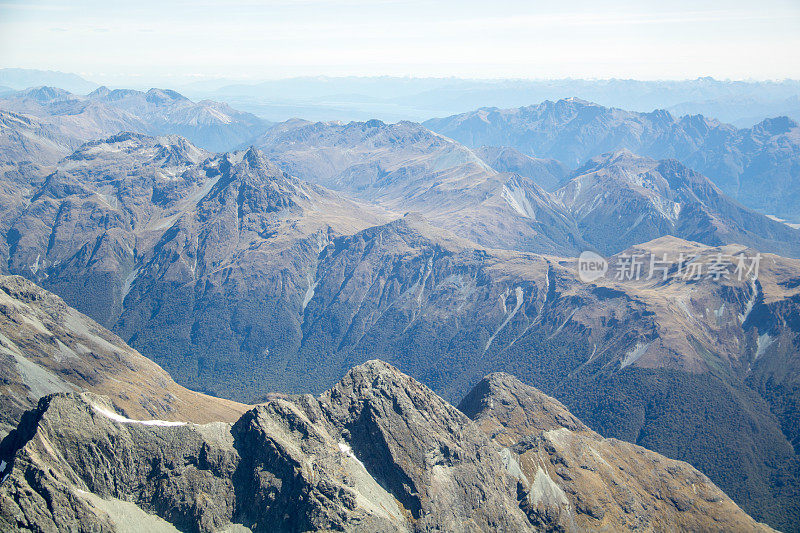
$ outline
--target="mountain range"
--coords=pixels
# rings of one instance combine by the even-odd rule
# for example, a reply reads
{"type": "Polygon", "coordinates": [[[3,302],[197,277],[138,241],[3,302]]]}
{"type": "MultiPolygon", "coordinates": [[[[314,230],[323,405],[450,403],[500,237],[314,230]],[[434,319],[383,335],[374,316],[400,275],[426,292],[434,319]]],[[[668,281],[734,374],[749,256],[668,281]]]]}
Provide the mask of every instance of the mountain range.
{"type": "Polygon", "coordinates": [[[750,128],[742,129],[699,115],[675,116],[664,110],[642,113],[605,107],[575,98],[512,109],[485,108],[445,118],[428,120],[423,124],[428,128],[472,147],[489,146],[509,146],[529,156],[555,159],[570,167],[575,167],[598,155],[620,149],[628,149],[637,154],[658,159],[673,158],[709,178],[726,193],[752,209],[792,221],[800,222],[800,193],[796,185],[799,170],[797,164],[800,147],[800,128],[795,120],[785,117],[766,119],[750,128]]]}
{"type": "MultiPolygon", "coordinates": [[[[154,513],[177,529],[220,529],[236,524],[256,529],[278,522],[286,529],[445,528],[470,516],[478,530],[503,523],[508,529],[654,528],[661,520],[683,529],[758,529],[714,484],[757,520],[790,531],[800,522],[800,415],[798,389],[800,334],[800,231],[742,205],[679,155],[696,145],[707,154],[733,154],[729,125],[692,137],[690,124],[713,124],[707,119],[623,112],[573,100],[541,104],[522,119],[518,112],[485,111],[437,123],[482,133],[465,144],[415,123],[290,121],[237,136],[241,123],[199,125],[195,133],[240,144],[223,154],[174,135],[106,131],[135,116],[140,127],[177,128],[202,107],[168,91],[103,91],[84,97],[39,88],[14,95],[15,111],[4,111],[0,165],[0,272],[24,276],[5,278],[3,351],[11,370],[3,431],[18,428],[2,447],[3,458],[24,458],[26,471],[10,471],[14,496],[0,504],[0,515],[39,524],[54,512],[29,480],[36,478],[65,505],[63,520],[95,520],[101,530],[124,513],[149,521],[154,513]],[[104,450],[96,463],[49,462],[39,445],[76,458],[104,439],[131,444],[122,451],[104,450]],[[578,254],[591,250],[607,256],[608,273],[588,282],[580,276],[578,254]],[[93,482],[106,474],[137,486],[136,493],[93,482]],[[169,482],[153,486],[154,465],[188,465],[163,475],[169,482]],[[555,425],[525,418],[541,404],[556,417],[555,425]],[[119,465],[125,456],[138,465],[130,474],[100,465],[119,465]],[[740,275],[734,267],[757,259],[760,269],[740,275]],[[321,458],[313,475],[302,473],[311,456],[321,458]],[[300,503],[293,523],[278,512],[300,503]],[[534,152],[523,136],[549,148],[547,153],[534,152]],[[623,275],[637,257],[641,275],[623,275]],[[418,416],[434,427],[402,425],[418,416]],[[363,443],[380,433],[382,449],[363,443]],[[175,501],[195,501],[170,514],[175,501]],[[657,143],[670,143],[676,150],[656,150],[657,143]],[[464,464],[445,476],[439,468],[464,464]],[[171,424],[135,424],[154,418],[171,424]],[[189,444],[157,447],[182,438],[189,444]]],[[[777,118],[736,147],[751,159],[769,144],[783,148],[769,165],[791,168],[794,125],[786,133],[777,118]]]]}
{"type": "MultiPolygon", "coordinates": [[[[253,115],[238,111],[224,104],[207,100],[194,102],[172,90],[151,89],[146,92],[124,89],[111,90],[101,86],[84,97],[54,87],[40,86],[4,95],[0,99],[0,109],[32,117],[70,139],[72,149],[87,141],[106,137],[124,131],[155,135],[177,134],[200,146],[213,151],[228,151],[266,131],[269,123],[253,115]]],[[[53,159],[48,158],[47,162],[53,163],[70,152],[68,151],[53,159]]]]}
{"type": "MultiPolygon", "coordinates": [[[[758,279],[690,280],[676,273],[679,252],[709,263],[717,254],[732,257],[755,254],[738,244],[710,247],[667,236],[652,242],[640,252],[671,256],[671,275],[665,282],[606,279],[588,285],[578,279],[573,258],[482,246],[465,237],[470,224],[456,225],[459,209],[437,218],[434,202],[426,203],[424,195],[439,179],[436,169],[457,177],[463,166],[505,186],[517,176],[494,171],[457,143],[429,134],[422,139],[445,146],[411,157],[421,172],[405,172],[407,151],[394,148],[388,125],[303,125],[327,132],[332,128],[371,141],[339,143],[357,150],[355,158],[387,165],[387,187],[375,186],[366,172],[360,189],[339,178],[351,163],[327,166],[345,156],[333,149],[310,150],[308,177],[319,167],[333,170],[317,180],[350,191],[358,200],[294,177],[279,168],[307,148],[297,145],[274,163],[256,149],[220,155],[210,154],[177,137],[150,137],[129,133],[86,144],[65,160],[23,200],[24,207],[4,222],[9,270],[35,281],[109,328],[191,388],[246,403],[262,399],[267,390],[320,393],[353,366],[377,356],[399,366],[456,404],[483,375],[503,369],[558,397],[603,434],[643,444],[699,466],[752,513],[788,524],[795,511],[794,480],[780,488],[777,479],[793,480],[798,476],[795,392],[797,329],[799,263],[776,256],[765,258],[758,279]],[[409,202],[427,208],[426,214],[395,214],[410,186],[409,202]],[[706,435],[687,448],[678,427],[706,435]],[[748,469],[746,477],[730,471],[730,457],[748,469]],[[700,410],[675,417],[688,404],[700,410]],[[714,399],[714,412],[699,407],[714,399]],[[721,455],[720,442],[733,443],[721,455]]],[[[706,207],[733,206],[705,179],[681,167],[619,152],[582,170],[576,180],[593,181],[622,197],[630,189],[634,208],[656,220],[665,198],[676,198],[701,214],[706,207]]],[[[715,246],[749,235],[732,236],[730,228],[747,229],[736,217],[744,213],[768,227],[790,228],[740,207],[705,213],[718,231],[704,236],[715,246]]],[[[447,187],[437,197],[444,210],[460,202],[469,217],[475,206],[472,188],[447,187]]],[[[632,234],[631,241],[673,231],[649,222],[650,233],[632,234]]],[[[499,216],[493,226],[498,237],[510,224],[499,216]]],[[[633,210],[611,202],[609,213],[633,210]]],[[[501,194],[508,218],[514,204],[501,194]]],[[[606,234],[618,237],[620,232],[609,224],[606,234]]]]}
{"type": "Polygon", "coordinates": [[[749,517],[704,475],[685,462],[674,461],[639,446],[601,437],[572,415],[562,404],[507,374],[492,374],[479,381],[457,410],[425,386],[384,362],[373,360],[353,368],[329,390],[319,396],[274,394],[263,405],[247,406],[192,393],[176,385],[160,368],[51,294],[16,276],[0,278],[2,348],[18,371],[15,394],[3,393],[4,400],[23,397],[36,404],[23,412],[2,411],[3,421],[14,427],[0,443],[0,526],[5,531],[53,530],[242,531],[417,531],[431,529],[485,531],[501,529],[520,531],[608,529],[623,531],[670,528],[716,531],[773,531],[749,517]]]}

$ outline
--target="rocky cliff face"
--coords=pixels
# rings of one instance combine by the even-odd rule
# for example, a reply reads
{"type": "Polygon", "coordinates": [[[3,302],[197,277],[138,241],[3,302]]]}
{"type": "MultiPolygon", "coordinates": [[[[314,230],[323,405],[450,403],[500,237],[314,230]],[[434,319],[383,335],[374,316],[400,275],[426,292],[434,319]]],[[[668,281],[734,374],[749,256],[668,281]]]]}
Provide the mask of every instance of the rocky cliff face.
{"type": "Polygon", "coordinates": [[[640,448],[604,440],[587,430],[558,403],[507,377],[491,377],[469,396],[477,424],[419,383],[379,360],[353,368],[336,386],[319,397],[276,398],[247,412],[234,424],[200,425],[129,419],[118,415],[104,398],[87,393],[49,395],[24,416],[18,428],[0,444],[2,479],[0,483],[0,525],[6,531],[45,530],[114,531],[124,526],[155,531],[420,531],[579,531],[587,527],[664,531],[689,526],[706,531],[765,531],[695,469],[640,448]],[[616,490],[610,497],[594,492],[599,486],[616,490]]]}

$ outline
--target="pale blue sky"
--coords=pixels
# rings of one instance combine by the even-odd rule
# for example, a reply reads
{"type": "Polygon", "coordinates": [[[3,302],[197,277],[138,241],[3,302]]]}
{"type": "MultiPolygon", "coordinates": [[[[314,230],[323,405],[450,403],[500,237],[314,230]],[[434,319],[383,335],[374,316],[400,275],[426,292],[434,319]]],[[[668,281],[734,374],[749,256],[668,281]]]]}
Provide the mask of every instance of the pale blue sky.
{"type": "Polygon", "coordinates": [[[95,81],[122,84],[127,80],[159,80],[181,82],[194,78],[268,79],[300,75],[382,75],[552,78],[571,77],[659,79],[682,79],[708,75],[725,79],[769,79],[800,78],[800,0],[654,1],[450,1],[386,0],[162,1],[0,0],[0,67],[23,67],[77,72],[95,81]]]}

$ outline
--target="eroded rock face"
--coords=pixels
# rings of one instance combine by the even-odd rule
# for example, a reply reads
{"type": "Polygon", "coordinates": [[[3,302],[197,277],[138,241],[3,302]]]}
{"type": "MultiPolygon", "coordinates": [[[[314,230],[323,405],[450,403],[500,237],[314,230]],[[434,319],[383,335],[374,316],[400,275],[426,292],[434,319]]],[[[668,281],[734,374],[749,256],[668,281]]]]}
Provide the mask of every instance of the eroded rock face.
{"type": "Polygon", "coordinates": [[[276,398],[249,411],[234,424],[216,423],[201,425],[153,420],[131,420],[116,413],[106,398],[88,393],[62,393],[44,397],[1,444],[0,528],[6,531],[115,531],[121,524],[153,530],[210,531],[227,530],[278,531],[500,531],[579,530],[590,528],[665,530],[675,529],[756,531],[769,529],[754,522],[701,474],[687,464],[669,460],[639,447],[603,438],[587,429],[557,402],[505,375],[491,375],[472,393],[465,407],[477,424],[416,381],[382,361],[370,361],[351,370],[335,387],[317,398],[308,395],[276,398]]]}

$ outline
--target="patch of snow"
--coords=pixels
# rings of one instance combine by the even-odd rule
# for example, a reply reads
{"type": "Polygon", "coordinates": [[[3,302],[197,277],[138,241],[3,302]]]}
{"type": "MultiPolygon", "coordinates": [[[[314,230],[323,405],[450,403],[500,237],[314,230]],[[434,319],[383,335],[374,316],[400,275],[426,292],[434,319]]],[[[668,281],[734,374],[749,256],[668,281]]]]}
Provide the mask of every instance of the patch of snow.
{"type": "Polygon", "coordinates": [[[344,442],[338,443],[338,447],[341,453],[355,460],[360,466],[366,470],[363,464],[355,455],[350,445],[344,442]]]}
{"type": "Polygon", "coordinates": [[[100,414],[116,422],[126,424],[138,424],[148,426],[175,427],[188,425],[186,422],[167,421],[159,420],[133,420],[113,412],[107,409],[95,405],[91,405],[93,409],[100,414]]]}
{"type": "Polygon", "coordinates": [[[791,223],[786,220],[773,215],[765,215],[769,218],[774,221],[782,223],[794,229],[800,229],[800,223],[791,223]]]}
{"type": "Polygon", "coordinates": [[[723,315],[725,310],[726,304],[723,302],[721,306],[713,312],[717,320],[721,319],[723,315]]]}
{"type": "Polygon", "coordinates": [[[627,353],[623,359],[620,368],[624,368],[634,363],[640,359],[646,352],[652,343],[652,341],[647,343],[637,343],[634,349],[627,353]]]}
{"type": "MultiPolygon", "coordinates": [[[[0,473],[1,475],[4,471],[7,465],[6,461],[2,460],[4,461],[0,461],[0,473]]],[[[7,474],[3,475],[0,479],[0,483],[2,483],[6,481],[10,474],[10,472],[7,474]]]]}

